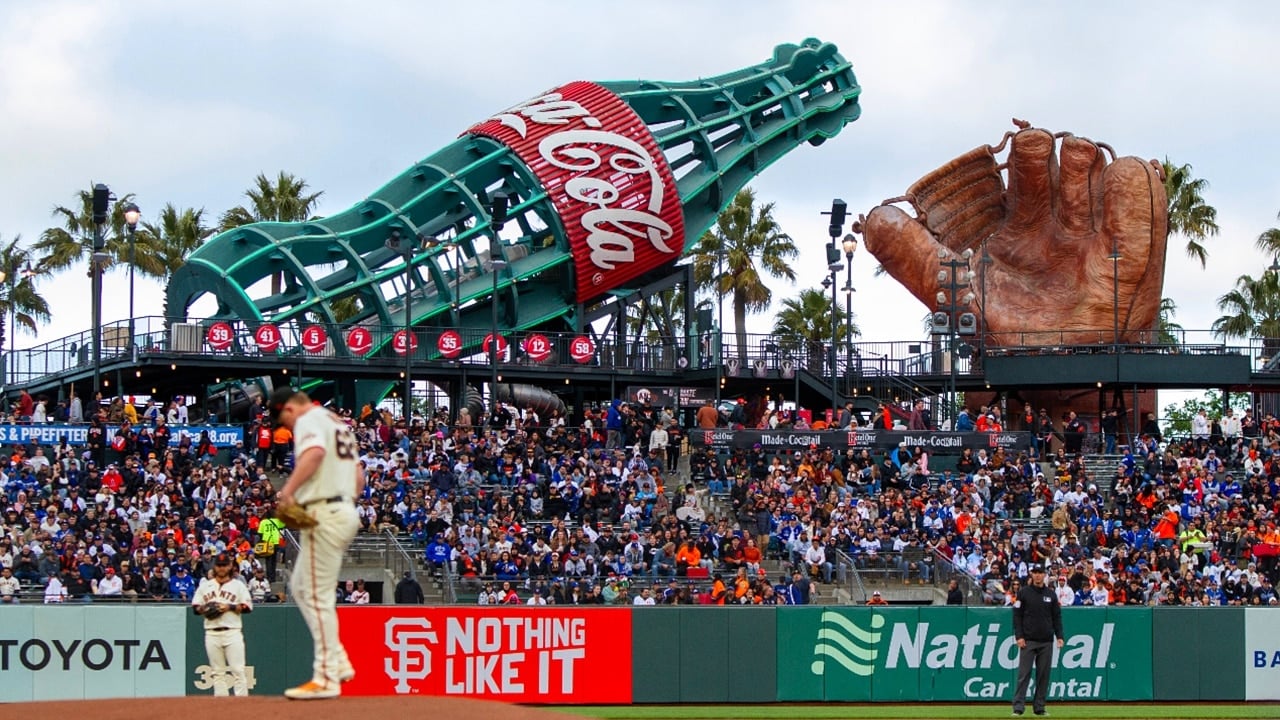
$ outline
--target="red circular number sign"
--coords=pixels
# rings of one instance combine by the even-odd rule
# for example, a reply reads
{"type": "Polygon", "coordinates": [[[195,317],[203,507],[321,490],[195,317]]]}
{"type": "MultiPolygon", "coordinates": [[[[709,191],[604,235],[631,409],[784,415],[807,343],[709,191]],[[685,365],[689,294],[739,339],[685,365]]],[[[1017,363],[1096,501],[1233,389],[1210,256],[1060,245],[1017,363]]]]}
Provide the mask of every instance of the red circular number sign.
{"type": "MultiPolygon", "coordinates": [[[[508,345],[507,340],[503,335],[498,335],[496,342],[496,351],[498,359],[502,359],[507,351],[508,345]]],[[[493,342],[494,334],[488,334],[483,341],[483,349],[487,356],[490,352],[491,344],[493,342]]]]}
{"type": "Polygon", "coordinates": [[[279,328],[273,324],[265,324],[258,327],[254,334],[255,341],[261,351],[269,353],[274,352],[279,348],[282,338],[279,328]]]}
{"type": "Polygon", "coordinates": [[[307,352],[314,353],[319,353],[325,349],[328,341],[327,334],[323,327],[316,325],[306,327],[302,332],[301,339],[303,347],[307,352]]]}
{"type": "Polygon", "coordinates": [[[454,330],[445,330],[439,337],[437,343],[437,347],[441,355],[447,359],[454,359],[460,355],[462,348],[462,339],[459,333],[454,330]]]}
{"type": "Polygon", "coordinates": [[[348,348],[354,355],[361,356],[369,352],[372,346],[372,336],[369,330],[363,327],[353,327],[347,334],[346,339],[348,348]]]}
{"type": "Polygon", "coordinates": [[[589,336],[581,335],[576,337],[571,341],[570,348],[570,355],[573,360],[581,364],[589,362],[594,357],[595,349],[594,343],[589,336]]]}
{"type": "Polygon", "coordinates": [[[211,348],[216,351],[220,351],[228,349],[232,345],[233,337],[233,329],[228,323],[220,321],[210,326],[207,332],[207,341],[211,348]]]}
{"type": "Polygon", "coordinates": [[[409,352],[415,352],[418,347],[418,340],[415,333],[411,333],[405,330],[400,330],[395,333],[393,337],[393,347],[395,352],[399,355],[406,355],[406,346],[407,344],[409,352]]]}
{"type": "Polygon", "coordinates": [[[550,358],[551,354],[551,344],[546,336],[539,334],[528,336],[524,343],[524,350],[527,356],[534,362],[543,362],[550,358]]]}

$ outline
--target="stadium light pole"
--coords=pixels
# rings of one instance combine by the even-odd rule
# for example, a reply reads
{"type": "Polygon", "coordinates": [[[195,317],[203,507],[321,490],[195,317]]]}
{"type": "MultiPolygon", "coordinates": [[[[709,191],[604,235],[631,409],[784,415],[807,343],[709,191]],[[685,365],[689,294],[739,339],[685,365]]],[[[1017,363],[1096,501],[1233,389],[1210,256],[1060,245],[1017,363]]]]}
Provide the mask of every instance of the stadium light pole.
{"type": "Polygon", "coordinates": [[[491,413],[496,413],[498,408],[497,390],[499,353],[498,330],[498,275],[507,267],[507,263],[501,252],[501,242],[500,233],[506,221],[508,208],[508,197],[506,193],[498,192],[492,196],[490,211],[490,227],[491,235],[490,256],[492,280],[491,309],[490,361],[491,367],[490,399],[491,413]]]}
{"type": "MultiPolygon", "coordinates": [[[[112,197],[110,189],[105,184],[97,183],[92,190],[92,213],[91,218],[94,226],[93,249],[90,259],[90,271],[92,291],[93,379],[92,398],[101,389],[102,282],[103,265],[109,256],[105,251],[105,227],[108,220],[112,197]]],[[[95,415],[99,408],[94,407],[92,411],[95,415]]]]}
{"type": "Polygon", "coordinates": [[[837,418],[838,396],[837,348],[838,338],[838,323],[837,274],[844,269],[844,264],[840,262],[840,247],[836,244],[841,235],[847,212],[847,203],[840,198],[832,199],[831,210],[821,214],[829,216],[830,221],[828,230],[830,241],[826,247],[831,294],[831,347],[828,355],[831,374],[830,398],[833,422],[837,418]]]}

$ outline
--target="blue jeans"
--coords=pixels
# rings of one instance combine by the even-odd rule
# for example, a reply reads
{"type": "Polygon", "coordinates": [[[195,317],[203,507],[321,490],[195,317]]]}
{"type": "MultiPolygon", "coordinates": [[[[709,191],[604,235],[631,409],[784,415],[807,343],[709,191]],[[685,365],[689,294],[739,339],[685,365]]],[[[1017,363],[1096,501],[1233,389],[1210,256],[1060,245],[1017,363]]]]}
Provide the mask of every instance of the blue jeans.
{"type": "Polygon", "coordinates": [[[1104,436],[1105,442],[1105,454],[1111,455],[1116,453],[1117,437],[1115,434],[1108,434],[1104,436]]]}

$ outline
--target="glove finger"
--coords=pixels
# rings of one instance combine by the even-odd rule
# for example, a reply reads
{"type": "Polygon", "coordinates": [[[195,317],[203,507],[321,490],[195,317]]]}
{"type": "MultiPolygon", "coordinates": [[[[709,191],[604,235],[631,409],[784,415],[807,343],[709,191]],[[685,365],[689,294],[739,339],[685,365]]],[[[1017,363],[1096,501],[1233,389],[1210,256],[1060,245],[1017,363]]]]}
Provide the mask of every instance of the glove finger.
{"type": "Polygon", "coordinates": [[[880,262],[888,273],[900,282],[918,299],[931,308],[936,306],[938,253],[942,247],[924,225],[895,206],[883,205],[872,209],[864,223],[864,237],[866,249],[880,262]]]}
{"type": "Polygon", "coordinates": [[[955,250],[971,247],[975,241],[987,237],[997,230],[1004,217],[1003,197],[1004,186],[990,147],[982,146],[958,157],[921,178],[909,188],[908,195],[921,213],[921,220],[942,245],[955,250]]]}
{"type": "MultiPolygon", "coordinates": [[[[1103,231],[1095,241],[1102,246],[1095,246],[1093,255],[1100,257],[1109,265],[1109,255],[1114,247],[1119,254],[1117,283],[1122,303],[1120,310],[1121,329],[1150,330],[1157,316],[1163,283],[1164,263],[1167,240],[1167,202],[1163,184],[1151,164],[1134,157],[1125,157],[1117,160],[1106,168],[1103,175],[1104,195],[1103,231]]],[[[1112,270],[1109,266],[1102,277],[1111,276],[1112,270]]]]}
{"type": "Polygon", "coordinates": [[[1055,210],[1059,225],[1070,233],[1087,233],[1096,231],[1102,220],[1101,213],[1103,189],[1102,176],[1105,165],[1105,159],[1099,147],[1089,140],[1068,135],[1063,138],[1060,151],[1059,194],[1055,210]]]}
{"type": "Polygon", "coordinates": [[[1022,130],[1014,135],[1008,161],[1009,168],[1008,199],[1009,226],[1021,235],[1023,230],[1043,228],[1048,222],[1058,179],[1057,160],[1054,139],[1047,131],[1040,129],[1022,130]]]}

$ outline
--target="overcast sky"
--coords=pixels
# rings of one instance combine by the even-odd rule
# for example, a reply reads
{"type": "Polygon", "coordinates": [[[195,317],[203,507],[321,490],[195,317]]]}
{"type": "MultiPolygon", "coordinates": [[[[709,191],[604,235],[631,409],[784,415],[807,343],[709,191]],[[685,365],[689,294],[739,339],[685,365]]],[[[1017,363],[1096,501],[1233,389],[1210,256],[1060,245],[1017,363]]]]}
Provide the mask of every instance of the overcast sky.
{"type": "MultiPolygon", "coordinates": [[[[838,44],[862,84],[862,118],[820,148],[800,147],[752,183],[800,247],[797,285],[776,284],[774,302],[819,284],[824,272],[825,210],[834,196],[846,199],[855,215],[902,191],[921,174],[978,145],[997,142],[1015,117],[1109,143],[1121,154],[1189,163],[1212,184],[1207,199],[1218,208],[1222,235],[1210,241],[1207,272],[1185,257],[1182,239],[1171,239],[1165,292],[1179,303],[1178,319],[1186,328],[1206,328],[1218,314],[1213,302],[1241,273],[1256,273],[1269,263],[1252,246],[1280,211],[1280,86],[1275,39],[1280,36],[1280,5],[1273,3],[1132,2],[689,2],[517,2],[449,3],[378,0],[191,3],[47,0],[0,4],[0,238],[34,242],[51,221],[50,210],[93,182],[106,182],[118,194],[133,192],[146,215],[168,202],[205,209],[211,222],[236,203],[258,173],[292,172],[325,193],[318,211],[325,216],[349,207],[480,119],[553,85],[576,79],[693,79],[764,61],[776,44],[813,36],[838,44]]],[[[854,259],[855,308],[866,340],[916,339],[926,309],[889,277],[873,278],[874,259],[863,253],[854,259]]],[[[81,268],[42,285],[55,317],[39,334],[40,343],[89,327],[89,283],[81,268]]],[[[119,269],[108,276],[104,320],[127,318],[127,276],[119,269]]],[[[158,283],[139,283],[138,314],[160,314],[163,295],[158,283]]],[[[765,331],[772,321],[759,317],[749,327],[765,331]]],[[[19,348],[37,342],[21,335],[19,348]]]]}

